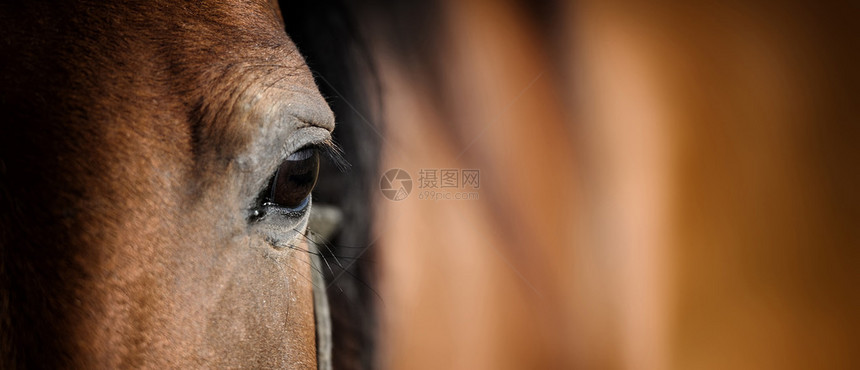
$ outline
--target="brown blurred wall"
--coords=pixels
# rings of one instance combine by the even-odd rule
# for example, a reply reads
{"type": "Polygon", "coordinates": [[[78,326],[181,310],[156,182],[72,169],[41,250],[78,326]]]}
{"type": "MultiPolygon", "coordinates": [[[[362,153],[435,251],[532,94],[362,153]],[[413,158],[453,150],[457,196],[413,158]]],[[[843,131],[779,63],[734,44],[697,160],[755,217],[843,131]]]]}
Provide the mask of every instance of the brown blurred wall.
{"type": "Polygon", "coordinates": [[[396,203],[379,197],[375,234],[379,237],[381,296],[380,366],[393,369],[668,368],[857,368],[858,256],[858,153],[856,43],[850,28],[855,5],[682,4],[558,3],[538,15],[516,2],[471,0],[442,2],[436,38],[433,88],[386,45],[375,45],[384,94],[383,169],[402,168],[414,176],[426,168],[480,168],[481,198],[475,201],[419,201],[417,185],[408,199],[396,203]]]}

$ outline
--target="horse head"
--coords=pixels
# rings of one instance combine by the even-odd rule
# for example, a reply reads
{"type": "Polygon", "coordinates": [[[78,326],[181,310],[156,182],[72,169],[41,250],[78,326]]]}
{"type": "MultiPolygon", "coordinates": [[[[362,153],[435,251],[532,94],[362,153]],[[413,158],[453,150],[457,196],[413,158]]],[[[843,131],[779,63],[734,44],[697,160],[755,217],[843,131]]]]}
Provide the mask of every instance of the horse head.
{"type": "Polygon", "coordinates": [[[0,240],[0,305],[0,345],[4,367],[43,365],[81,366],[226,367],[246,366],[308,368],[317,366],[310,260],[304,235],[320,149],[328,147],[335,120],[301,55],[286,34],[279,8],[275,2],[181,1],[128,2],[98,5],[75,1],[58,4],[35,2],[0,6],[3,63],[0,105],[4,121],[0,143],[0,204],[3,210],[0,240]]]}

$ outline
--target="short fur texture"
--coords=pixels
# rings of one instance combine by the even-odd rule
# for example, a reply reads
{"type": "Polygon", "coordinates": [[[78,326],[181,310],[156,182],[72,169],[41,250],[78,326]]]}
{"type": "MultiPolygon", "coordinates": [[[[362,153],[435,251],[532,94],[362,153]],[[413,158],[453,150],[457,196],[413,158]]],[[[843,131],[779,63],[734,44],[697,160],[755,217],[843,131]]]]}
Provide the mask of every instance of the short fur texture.
{"type": "Polygon", "coordinates": [[[312,76],[285,32],[277,4],[263,1],[236,3],[224,1],[162,1],[109,3],[70,1],[8,3],[0,7],[0,210],[0,368],[233,367],[237,366],[315,368],[313,312],[308,254],[288,249],[274,249],[246,218],[251,199],[286,152],[301,144],[301,132],[331,132],[334,118],[317,91],[312,76]]]}

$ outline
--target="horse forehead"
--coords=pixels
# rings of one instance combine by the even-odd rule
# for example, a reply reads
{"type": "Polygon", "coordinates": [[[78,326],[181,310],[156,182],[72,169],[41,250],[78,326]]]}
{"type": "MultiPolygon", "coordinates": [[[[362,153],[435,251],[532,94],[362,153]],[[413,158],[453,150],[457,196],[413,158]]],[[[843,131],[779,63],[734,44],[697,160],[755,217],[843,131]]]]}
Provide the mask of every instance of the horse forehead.
{"type": "MultiPolygon", "coordinates": [[[[303,86],[307,89],[317,90],[312,75],[296,47],[286,34],[277,4],[261,0],[254,0],[246,2],[225,1],[195,2],[191,5],[170,2],[150,20],[143,21],[147,46],[162,64],[160,68],[178,83],[189,84],[186,91],[191,91],[195,88],[204,89],[207,95],[214,95],[213,84],[233,85],[259,88],[263,86],[271,87],[285,84],[303,86]]],[[[235,95],[243,91],[231,90],[228,94],[235,95]]]]}
{"type": "MultiPolygon", "coordinates": [[[[149,85],[154,96],[166,102],[166,113],[150,113],[156,115],[173,115],[172,119],[162,119],[163,124],[172,125],[183,122],[189,127],[195,160],[210,163],[213,155],[222,158],[234,158],[247,150],[249,146],[260,146],[255,142],[263,134],[286,130],[303,123],[333,131],[334,117],[318,90],[312,75],[304,60],[285,32],[276,2],[256,0],[247,2],[216,1],[212,2],[158,2],[157,11],[141,20],[133,7],[112,9],[121,18],[128,18],[130,23],[114,23],[95,27],[109,27],[118,39],[131,38],[132,49],[120,52],[126,56],[115,56],[114,51],[99,48],[115,48],[119,43],[94,46],[102,57],[113,59],[131,59],[152,58],[148,63],[151,73],[149,85]],[[133,31],[141,31],[141,35],[129,35],[133,31]]],[[[136,110],[156,111],[160,108],[108,97],[107,105],[127,105],[136,110]]],[[[135,94],[148,94],[142,89],[135,94]]]]}
{"type": "Polygon", "coordinates": [[[73,32],[81,34],[71,36],[71,43],[81,44],[83,49],[75,48],[72,53],[91,52],[94,59],[77,62],[85,64],[101,61],[105,69],[140,66],[156,71],[153,79],[160,82],[173,82],[174,90],[169,91],[178,95],[193,95],[195,89],[205,89],[208,94],[214,93],[211,85],[217,83],[238,85],[275,70],[286,72],[289,83],[315,89],[313,77],[295,46],[285,32],[277,2],[265,0],[231,1],[161,1],[143,4],[123,2],[82,11],[70,10],[72,16],[82,19],[70,22],[73,32]]]}

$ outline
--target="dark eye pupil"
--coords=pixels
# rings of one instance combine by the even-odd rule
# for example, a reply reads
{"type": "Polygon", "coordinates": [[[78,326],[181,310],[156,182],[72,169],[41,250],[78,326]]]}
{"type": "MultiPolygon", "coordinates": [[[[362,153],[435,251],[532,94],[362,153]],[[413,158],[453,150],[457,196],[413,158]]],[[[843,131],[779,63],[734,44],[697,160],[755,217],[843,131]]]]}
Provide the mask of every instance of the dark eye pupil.
{"type": "Polygon", "coordinates": [[[312,148],[305,148],[294,153],[286,160],[282,162],[272,181],[271,188],[270,202],[282,207],[291,208],[302,208],[314,187],[317,180],[319,169],[319,154],[312,148]]]}

